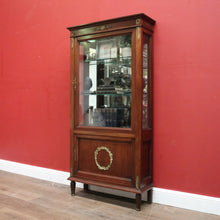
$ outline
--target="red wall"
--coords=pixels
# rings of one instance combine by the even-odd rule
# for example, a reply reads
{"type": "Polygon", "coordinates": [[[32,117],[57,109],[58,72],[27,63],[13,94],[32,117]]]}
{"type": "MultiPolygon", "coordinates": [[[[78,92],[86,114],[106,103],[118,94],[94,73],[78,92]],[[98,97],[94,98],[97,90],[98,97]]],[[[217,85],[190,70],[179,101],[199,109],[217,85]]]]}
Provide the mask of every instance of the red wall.
{"type": "Polygon", "coordinates": [[[3,159],[55,169],[67,171],[69,170],[69,33],[65,27],[116,17],[143,12],[157,21],[155,30],[154,47],[154,168],[154,181],[156,187],[171,189],[219,197],[220,193],[220,156],[220,119],[219,115],[220,109],[220,40],[220,0],[156,0],[135,1],[129,0],[121,0],[119,8],[117,0],[89,0],[77,1],[67,0],[63,1],[53,0],[42,1],[36,0],[9,0],[0,2],[0,25],[1,29],[0,38],[0,154],[3,159]]]}

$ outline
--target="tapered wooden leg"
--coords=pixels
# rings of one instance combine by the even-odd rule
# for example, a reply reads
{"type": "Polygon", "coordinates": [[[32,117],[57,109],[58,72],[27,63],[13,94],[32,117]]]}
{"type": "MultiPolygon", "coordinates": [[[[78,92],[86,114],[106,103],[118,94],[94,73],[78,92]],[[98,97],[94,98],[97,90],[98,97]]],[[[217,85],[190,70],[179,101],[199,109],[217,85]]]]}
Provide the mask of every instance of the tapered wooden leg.
{"type": "Polygon", "coordinates": [[[76,182],[75,181],[71,181],[70,187],[71,189],[71,195],[75,195],[76,182]]]}
{"type": "Polygon", "coordinates": [[[139,211],[141,210],[141,194],[136,194],[136,210],[139,211]]]}
{"type": "Polygon", "coordinates": [[[150,189],[149,191],[148,189],[147,196],[147,203],[150,204],[152,203],[152,189],[150,189]]]}
{"type": "Polygon", "coordinates": [[[84,192],[88,192],[89,191],[88,187],[89,185],[88,184],[84,184],[84,192]]]}

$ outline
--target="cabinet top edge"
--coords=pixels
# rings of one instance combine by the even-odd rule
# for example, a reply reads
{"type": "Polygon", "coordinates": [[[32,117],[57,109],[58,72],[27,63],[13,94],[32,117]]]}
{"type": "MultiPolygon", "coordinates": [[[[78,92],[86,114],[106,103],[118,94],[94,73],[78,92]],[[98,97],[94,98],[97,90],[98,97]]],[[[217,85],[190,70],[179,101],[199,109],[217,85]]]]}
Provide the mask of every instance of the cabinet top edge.
{"type": "Polygon", "coordinates": [[[89,28],[98,25],[108,24],[112,23],[125,21],[132,20],[141,19],[146,22],[153,26],[155,24],[155,20],[154,20],[148,16],[143,13],[139,13],[141,14],[137,14],[121,17],[110,19],[99,21],[94,22],[80,25],[68,27],[66,28],[70,31],[77,30],[85,28],[89,28]]]}

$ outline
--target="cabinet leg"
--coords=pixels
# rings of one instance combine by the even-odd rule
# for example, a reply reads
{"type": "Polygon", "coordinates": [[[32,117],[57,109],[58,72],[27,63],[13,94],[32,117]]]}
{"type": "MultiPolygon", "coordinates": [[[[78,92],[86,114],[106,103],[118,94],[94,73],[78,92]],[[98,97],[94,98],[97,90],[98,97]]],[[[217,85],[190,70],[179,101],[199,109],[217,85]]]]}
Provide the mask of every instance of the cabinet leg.
{"type": "Polygon", "coordinates": [[[150,189],[149,191],[148,189],[147,196],[147,203],[150,204],[152,203],[152,189],[150,189]]]}
{"type": "Polygon", "coordinates": [[[88,186],[90,186],[88,184],[84,184],[84,192],[88,192],[89,190],[88,186]]]}
{"type": "Polygon", "coordinates": [[[76,182],[75,181],[71,181],[70,187],[71,189],[71,195],[75,195],[76,182]]]}
{"type": "Polygon", "coordinates": [[[136,210],[139,211],[141,210],[141,194],[136,194],[136,210]]]}

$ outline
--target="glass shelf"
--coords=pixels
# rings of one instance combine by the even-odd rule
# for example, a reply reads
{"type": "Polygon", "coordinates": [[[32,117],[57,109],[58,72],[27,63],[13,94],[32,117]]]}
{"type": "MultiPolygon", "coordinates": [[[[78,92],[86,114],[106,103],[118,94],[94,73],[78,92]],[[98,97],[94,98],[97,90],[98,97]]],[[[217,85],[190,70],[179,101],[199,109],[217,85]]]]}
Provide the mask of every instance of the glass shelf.
{"type": "Polygon", "coordinates": [[[90,92],[92,93],[87,92],[83,92],[79,95],[88,96],[88,95],[92,95],[95,96],[93,95],[102,96],[131,96],[131,92],[119,93],[101,93],[97,92],[99,93],[95,92],[90,92]]]}
{"type": "Polygon", "coordinates": [[[104,64],[106,65],[110,64],[114,64],[131,67],[131,63],[132,61],[131,56],[126,56],[128,57],[113,58],[97,59],[90,59],[82,60],[79,62],[84,63],[88,63],[90,65],[104,64]]]}

